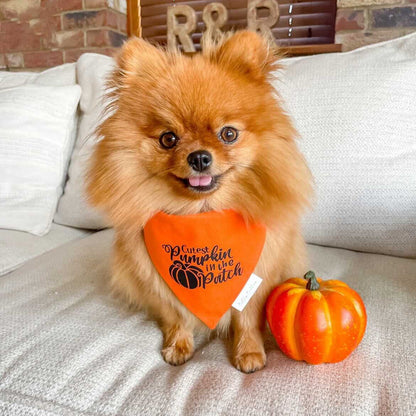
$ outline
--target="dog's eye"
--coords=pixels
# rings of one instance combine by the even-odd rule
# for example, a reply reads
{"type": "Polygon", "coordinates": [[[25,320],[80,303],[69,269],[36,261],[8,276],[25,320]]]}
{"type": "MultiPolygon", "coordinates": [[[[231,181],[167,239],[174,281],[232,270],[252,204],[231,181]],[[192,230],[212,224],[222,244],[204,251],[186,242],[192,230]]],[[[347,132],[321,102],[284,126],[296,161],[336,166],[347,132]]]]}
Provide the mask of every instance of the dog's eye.
{"type": "Polygon", "coordinates": [[[159,141],[162,147],[166,148],[164,149],[169,149],[174,147],[177,143],[179,140],[179,138],[172,132],[166,132],[160,136],[159,141]]]}
{"type": "Polygon", "coordinates": [[[238,130],[232,127],[226,126],[225,128],[224,126],[220,132],[219,136],[221,140],[228,144],[232,143],[236,141],[238,137],[238,130]]]}

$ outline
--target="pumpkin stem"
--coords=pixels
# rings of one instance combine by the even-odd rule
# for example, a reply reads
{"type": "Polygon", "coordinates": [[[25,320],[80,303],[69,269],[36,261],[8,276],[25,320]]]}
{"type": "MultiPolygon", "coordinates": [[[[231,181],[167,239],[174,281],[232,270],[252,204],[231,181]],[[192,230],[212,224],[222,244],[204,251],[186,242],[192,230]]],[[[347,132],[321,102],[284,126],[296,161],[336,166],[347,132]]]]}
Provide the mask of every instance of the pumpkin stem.
{"type": "Polygon", "coordinates": [[[304,276],[304,278],[308,280],[306,287],[309,290],[319,290],[320,286],[313,271],[308,271],[304,276]]]}

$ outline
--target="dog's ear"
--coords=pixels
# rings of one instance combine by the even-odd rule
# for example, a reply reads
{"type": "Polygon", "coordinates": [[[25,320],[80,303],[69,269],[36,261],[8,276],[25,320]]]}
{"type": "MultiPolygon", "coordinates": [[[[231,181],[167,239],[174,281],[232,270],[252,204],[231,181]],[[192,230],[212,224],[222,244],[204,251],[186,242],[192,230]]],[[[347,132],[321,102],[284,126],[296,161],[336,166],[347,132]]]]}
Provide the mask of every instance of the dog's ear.
{"type": "Polygon", "coordinates": [[[123,45],[117,57],[118,75],[119,81],[123,80],[127,80],[131,77],[137,78],[138,76],[142,78],[153,78],[164,68],[166,68],[166,55],[162,50],[139,38],[132,38],[123,45]]]}
{"type": "Polygon", "coordinates": [[[276,57],[272,48],[268,41],[260,35],[252,31],[244,30],[234,34],[222,43],[215,49],[211,49],[208,54],[211,60],[219,64],[244,75],[250,76],[255,79],[264,79],[272,71],[278,67],[276,64],[276,57]]]}

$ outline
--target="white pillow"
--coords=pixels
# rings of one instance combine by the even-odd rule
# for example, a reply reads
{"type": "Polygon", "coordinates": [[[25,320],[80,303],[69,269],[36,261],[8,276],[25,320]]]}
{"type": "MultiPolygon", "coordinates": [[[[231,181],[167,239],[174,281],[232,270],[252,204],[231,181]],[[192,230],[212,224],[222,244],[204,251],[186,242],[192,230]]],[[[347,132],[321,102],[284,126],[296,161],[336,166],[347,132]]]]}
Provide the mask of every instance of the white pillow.
{"type": "Polygon", "coordinates": [[[32,72],[18,72],[0,71],[0,88],[8,88],[25,84],[33,84],[51,86],[57,86],[76,85],[76,63],[69,63],[50,68],[40,73],[32,72]]]}
{"type": "Polygon", "coordinates": [[[72,141],[76,111],[81,91],[78,85],[64,87],[32,85],[24,85],[16,87],[0,89],[0,227],[30,232],[37,235],[44,235],[49,231],[66,174],[66,168],[72,147],[72,141]]]}
{"type": "Polygon", "coordinates": [[[301,138],[298,144],[306,157],[315,179],[317,194],[315,209],[305,220],[305,234],[308,242],[323,245],[416,258],[416,33],[401,38],[361,48],[347,53],[330,54],[285,60],[286,68],[275,85],[285,103],[287,110],[294,120],[301,138]]]}
{"type": "Polygon", "coordinates": [[[94,132],[98,125],[103,119],[103,114],[105,107],[104,97],[107,79],[116,64],[112,58],[98,54],[87,53],[82,55],[77,62],[77,80],[82,89],[80,104],[81,110],[78,133],[71,159],[68,172],[68,180],[64,189],[64,193],[60,199],[54,221],[61,224],[80,228],[95,229],[102,229],[109,225],[104,216],[88,203],[85,190],[85,173],[97,139],[94,132]]]}

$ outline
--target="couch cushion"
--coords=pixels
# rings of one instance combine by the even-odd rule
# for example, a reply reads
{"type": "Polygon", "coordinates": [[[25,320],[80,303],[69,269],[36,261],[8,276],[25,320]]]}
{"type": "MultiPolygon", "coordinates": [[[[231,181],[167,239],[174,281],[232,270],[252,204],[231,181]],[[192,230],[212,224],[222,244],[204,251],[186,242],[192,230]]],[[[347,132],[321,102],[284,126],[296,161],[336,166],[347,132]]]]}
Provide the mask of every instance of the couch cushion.
{"type": "Polygon", "coordinates": [[[416,33],[383,43],[368,46],[347,53],[331,54],[291,59],[284,62],[287,67],[276,86],[285,101],[287,110],[293,117],[301,138],[299,145],[306,157],[316,181],[317,194],[315,210],[305,220],[306,241],[318,244],[401,256],[416,257],[416,119],[415,115],[416,89],[416,33]]]}
{"type": "Polygon", "coordinates": [[[165,363],[160,354],[162,335],[156,324],[141,313],[134,314],[124,310],[109,295],[108,288],[110,252],[113,235],[111,230],[105,230],[56,249],[28,262],[19,269],[3,277],[0,287],[1,320],[0,325],[0,411],[12,414],[131,415],[146,414],[193,415],[236,414],[257,416],[274,414],[291,415],[407,415],[416,414],[416,385],[414,381],[416,327],[413,320],[416,307],[416,260],[361,253],[315,246],[309,247],[313,268],[322,276],[343,279],[360,293],[367,307],[368,327],[362,343],[350,357],[341,363],[315,366],[289,359],[278,350],[271,336],[267,336],[268,363],[264,370],[248,375],[238,372],[229,362],[230,344],[220,339],[208,340],[198,336],[195,356],[183,366],[173,367],[165,363]]]}
{"type": "Polygon", "coordinates": [[[52,224],[51,228],[48,234],[42,237],[36,236],[25,232],[12,230],[0,229],[0,276],[14,270],[27,261],[37,256],[53,249],[67,242],[89,235],[90,231],[68,227],[56,224],[52,224]]]}
{"type": "Polygon", "coordinates": [[[68,179],[63,194],[60,199],[54,221],[66,225],[83,228],[96,229],[105,228],[108,224],[102,214],[88,203],[84,187],[86,170],[97,139],[95,130],[103,118],[105,107],[104,93],[107,79],[114,67],[114,60],[109,57],[97,54],[88,53],[81,56],[77,63],[77,80],[83,90],[80,102],[81,109],[78,133],[71,159],[68,172],[68,179]]]}
{"type": "Polygon", "coordinates": [[[8,88],[0,88],[0,228],[14,229],[33,233],[37,235],[44,235],[49,231],[63,187],[66,177],[66,172],[73,145],[74,132],[76,128],[76,111],[81,93],[79,85],[65,86],[49,86],[29,84],[8,88]]]}

